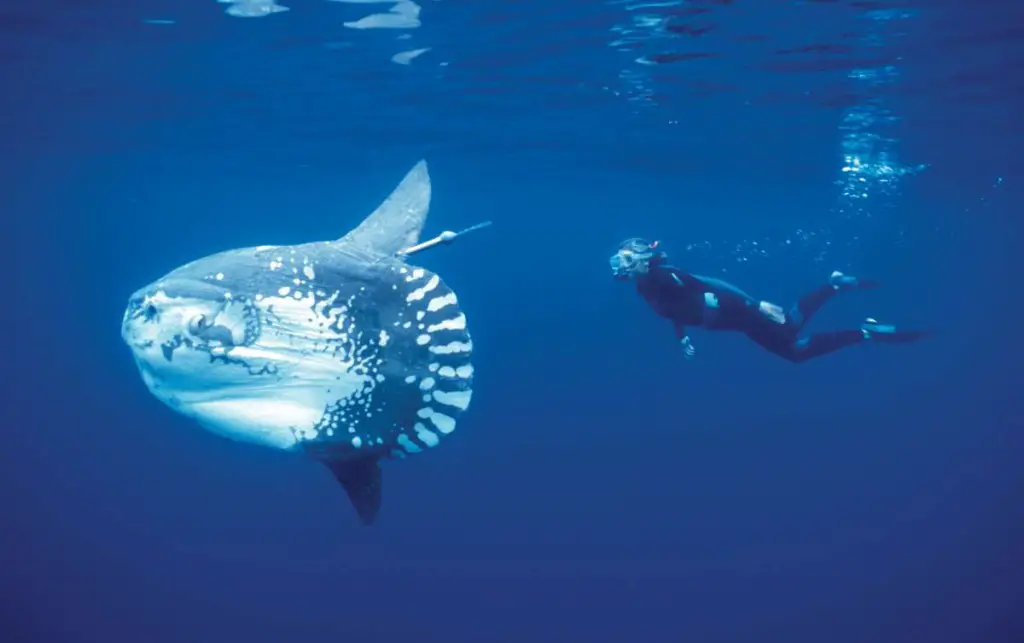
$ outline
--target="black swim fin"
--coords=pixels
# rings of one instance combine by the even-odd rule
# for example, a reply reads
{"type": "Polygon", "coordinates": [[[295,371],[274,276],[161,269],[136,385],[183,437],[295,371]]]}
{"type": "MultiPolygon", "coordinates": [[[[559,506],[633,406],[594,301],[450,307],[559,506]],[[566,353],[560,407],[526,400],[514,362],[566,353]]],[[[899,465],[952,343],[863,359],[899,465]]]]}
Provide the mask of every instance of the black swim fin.
{"type": "Polygon", "coordinates": [[[923,330],[906,330],[898,329],[894,326],[880,323],[876,320],[868,317],[860,327],[865,339],[878,342],[889,343],[906,343],[913,342],[928,336],[932,332],[923,330]]]}
{"type": "Polygon", "coordinates": [[[325,461],[324,464],[328,467],[345,490],[351,503],[363,525],[369,526],[374,523],[381,506],[381,469],[377,458],[367,458],[362,460],[344,461],[325,461]]]}

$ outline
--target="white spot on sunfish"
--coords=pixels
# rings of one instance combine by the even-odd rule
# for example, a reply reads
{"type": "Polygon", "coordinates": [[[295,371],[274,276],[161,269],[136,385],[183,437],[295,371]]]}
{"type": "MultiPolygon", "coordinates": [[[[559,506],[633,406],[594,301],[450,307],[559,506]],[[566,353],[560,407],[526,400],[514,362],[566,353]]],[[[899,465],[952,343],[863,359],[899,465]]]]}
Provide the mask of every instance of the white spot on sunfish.
{"type": "Polygon", "coordinates": [[[466,319],[464,314],[460,314],[459,316],[451,319],[444,320],[427,328],[427,333],[432,333],[441,330],[462,330],[466,328],[466,319]]]}
{"type": "Polygon", "coordinates": [[[417,433],[417,437],[425,444],[429,447],[436,446],[439,442],[438,436],[428,429],[421,423],[417,423],[413,426],[417,433]]]}
{"type": "MultiPolygon", "coordinates": [[[[226,14],[235,17],[253,18],[254,17],[265,17],[277,12],[290,11],[288,7],[276,4],[274,0],[229,0],[230,5],[225,11],[226,14]]],[[[220,2],[225,2],[225,0],[217,0],[220,2]]]]}
{"type": "Polygon", "coordinates": [[[422,268],[418,268],[412,271],[412,272],[406,279],[407,282],[411,282],[420,279],[424,276],[425,272],[422,268]]]}
{"type": "Polygon", "coordinates": [[[405,383],[410,384],[414,382],[415,382],[416,376],[414,375],[409,375],[404,379],[405,383]]]}
{"type": "Polygon", "coordinates": [[[452,291],[443,296],[434,298],[429,301],[427,308],[428,312],[435,312],[449,305],[457,304],[457,297],[452,291]]]}
{"type": "Polygon", "coordinates": [[[420,386],[421,390],[427,390],[431,388],[435,385],[435,380],[430,377],[426,377],[421,381],[420,386]]]}
{"type": "Polygon", "coordinates": [[[443,346],[430,346],[429,350],[434,353],[439,354],[450,354],[460,352],[470,352],[472,349],[472,342],[461,342],[455,341],[443,346]]]}
{"type": "Polygon", "coordinates": [[[427,407],[419,410],[417,414],[420,418],[429,419],[438,429],[442,434],[449,434],[455,429],[456,423],[452,417],[435,411],[431,408],[427,407]]]}
{"type": "Polygon", "coordinates": [[[411,321],[407,321],[402,324],[403,329],[404,328],[407,329],[411,327],[411,321]]]}
{"type": "Polygon", "coordinates": [[[224,275],[222,272],[218,272],[215,276],[215,279],[219,281],[224,279],[224,275]]]}
{"type": "Polygon", "coordinates": [[[450,366],[444,366],[439,369],[438,374],[443,377],[453,378],[456,377],[456,370],[450,366]]]}
{"type": "Polygon", "coordinates": [[[429,364],[428,368],[431,372],[435,372],[439,369],[440,365],[439,363],[433,363],[429,364]]]}
{"type": "Polygon", "coordinates": [[[424,345],[430,342],[431,338],[429,334],[422,334],[417,337],[417,344],[424,345]]]}
{"type": "Polygon", "coordinates": [[[311,280],[315,279],[315,273],[311,265],[305,265],[303,268],[303,273],[307,279],[311,280]]]}
{"type": "Polygon", "coordinates": [[[437,390],[433,392],[433,397],[437,402],[463,410],[467,409],[470,403],[471,395],[471,391],[445,391],[437,390]]]}
{"type": "Polygon", "coordinates": [[[290,291],[290,287],[284,286],[278,289],[278,294],[282,296],[287,296],[290,291]]]}
{"type": "Polygon", "coordinates": [[[422,287],[413,291],[407,296],[406,301],[410,303],[421,299],[429,292],[438,286],[440,282],[439,276],[433,274],[429,281],[422,287]]]}
{"type": "Polygon", "coordinates": [[[379,334],[379,338],[378,343],[379,346],[386,346],[389,340],[389,335],[386,331],[382,329],[379,334]]]}
{"type": "Polygon", "coordinates": [[[421,6],[412,0],[399,0],[390,7],[390,11],[371,14],[354,21],[347,21],[342,23],[345,27],[355,29],[413,29],[422,25],[419,17],[421,10],[421,6]]]}
{"type": "Polygon", "coordinates": [[[405,433],[400,433],[397,439],[398,444],[410,453],[417,453],[422,451],[405,433]]]}
{"type": "Polygon", "coordinates": [[[362,441],[360,437],[357,436],[352,438],[351,442],[352,446],[356,448],[360,448],[362,445],[362,441]]]}
{"type": "Polygon", "coordinates": [[[272,260],[269,264],[269,270],[274,271],[280,269],[283,265],[279,258],[278,260],[272,260]]]}
{"type": "Polygon", "coordinates": [[[406,65],[410,64],[412,60],[430,50],[430,48],[421,48],[397,53],[392,56],[391,60],[398,64],[406,65]]]}
{"type": "Polygon", "coordinates": [[[457,368],[456,371],[457,374],[460,378],[467,379],[471,377],[474,371],[473,366],[471,365],[464,365],[457,368]]]}
{"type": "Polygon", "coordinates": [[[455,420],[449,416],[441,413],[436,412],[431,415],[430,419],[438,429],[440,431],[444,434],[451,433],[455,428],[455,420]]]}
{"type": "Polygon", "coordinates": [[[425,316],[425,315],[424,311],[420,310],[416,312],[416,315],[417,321],[422,320],[425,316]]]}

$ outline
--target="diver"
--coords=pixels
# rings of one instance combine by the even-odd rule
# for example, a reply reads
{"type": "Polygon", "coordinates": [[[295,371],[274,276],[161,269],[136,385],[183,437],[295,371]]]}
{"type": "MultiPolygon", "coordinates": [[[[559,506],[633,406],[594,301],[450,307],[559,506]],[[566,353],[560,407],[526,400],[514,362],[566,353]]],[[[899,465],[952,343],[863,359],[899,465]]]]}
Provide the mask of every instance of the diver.
{"type": "Polygon", "coordinates": [[[800,363],[866,341],[896,343],[912,342],[926,335],[926,331],[902,330],[867,317],[859,329],[833,331],[801,336],[804,325],[831,297],[840,292],[878,288],[876,281],[861,280],[835,270],[826,284],[802,298],[788,311],[774,303],[756,299],[733,285],[718,279],[688,273],[667,264],[667,256],[657,241],[651,242],[638,238],[631,238],[622,242],[610,261],[614,278],[621,280],[635,280],[638,292],[658,315],[672,321],[678,342],[682,344],[686,358],[694,357],[695,349],[687,333],[687,327],[698,327],[714,331],[739,331],[772,353],[794,363],[800,363]]]}

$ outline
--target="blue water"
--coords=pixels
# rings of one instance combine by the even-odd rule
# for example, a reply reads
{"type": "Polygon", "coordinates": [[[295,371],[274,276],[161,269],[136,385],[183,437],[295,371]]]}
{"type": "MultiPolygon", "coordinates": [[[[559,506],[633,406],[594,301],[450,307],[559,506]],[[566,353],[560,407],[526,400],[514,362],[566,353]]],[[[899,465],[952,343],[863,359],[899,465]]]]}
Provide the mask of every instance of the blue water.
{"type": "Polygon", "coordinates": [[[280,0],[291,9],[256,18],[232,17],[214,0],[39,0],[0,7],[0,198],[5,246],[3,429],[0,468],[0,641],[189,643],[331,641],[557,642],[1012,643],[1024,640],[1022,543],[1020,226],[1024,16],[1017,4],[894,1],[466,2],[423,0],[417,28],[353,29],[343,23],[409,4],[280,0]],[[227,248],[333,239],[359,223],[420,157],[429,162],[435,190],[428,234],[492,219],[494,226],[422,259],[458,292],[476,343],[475,397],[456,434],[435,452],[385,467],[385,504],[376,525],[364,529],[328,471],[305,458],[227,441],[170,412],[146,391],[118,331],[129,293],[186,261],[227,248]],[[694,332],[696,359],[685,361],[669,324],[650,313],[629,286],[611,281],[606,257],[628,235],[660,239],[676,264],[787,305],[838,269],[881,280],[883,290],[838,297],[814,319],[814,329],[853,327],[866,316],[937,332],[912,346],[860,346],[795,367],[737,335],[694,332]],[[396,53],[430,47],[405,65],[390,60],[396,53]]]}

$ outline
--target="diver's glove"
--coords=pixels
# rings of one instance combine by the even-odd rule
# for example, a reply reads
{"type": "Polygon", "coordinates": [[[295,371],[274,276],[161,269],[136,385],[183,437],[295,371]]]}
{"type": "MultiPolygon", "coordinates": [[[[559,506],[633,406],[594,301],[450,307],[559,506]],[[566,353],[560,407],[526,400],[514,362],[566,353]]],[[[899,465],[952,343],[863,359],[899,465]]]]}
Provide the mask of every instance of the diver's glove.
{"type": "Polygon", "coordinates": [[[696,351],[689,337],[685,335],[680,341],[683,348],[685,357],[688,359],[692,359],[694,356],[696,351]]]}

